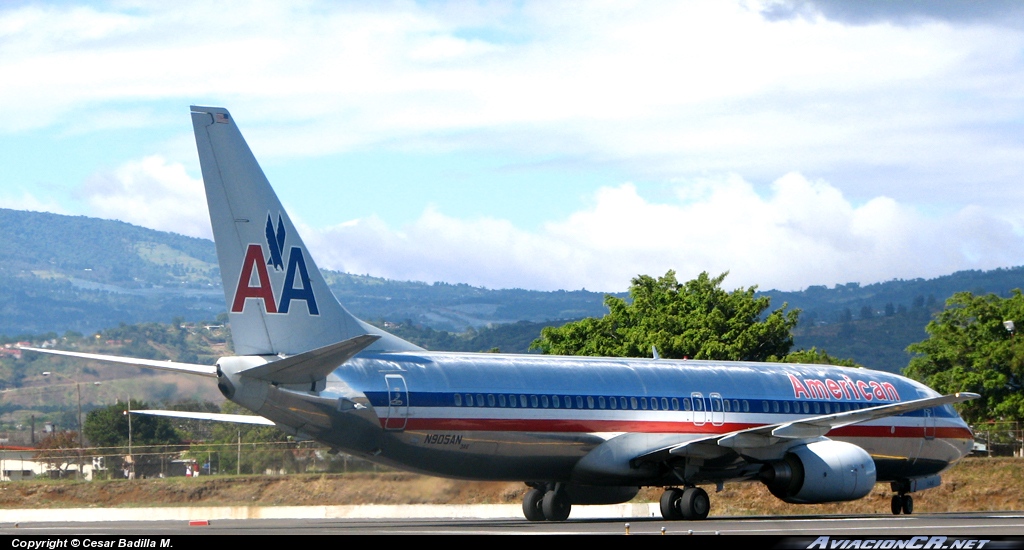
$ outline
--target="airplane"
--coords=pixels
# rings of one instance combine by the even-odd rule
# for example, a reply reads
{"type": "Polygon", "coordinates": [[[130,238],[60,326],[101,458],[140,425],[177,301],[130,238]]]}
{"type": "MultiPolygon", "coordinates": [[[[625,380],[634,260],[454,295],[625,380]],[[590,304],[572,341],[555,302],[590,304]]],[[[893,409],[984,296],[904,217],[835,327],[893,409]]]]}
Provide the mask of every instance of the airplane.
{"type": "Polygon", "coordinates": [[[211,366],[46,349],[36,351],[214,378],[223,396],[256,414],[247,415],[142,411],[132,412],[270,425],[347,453],[401,469],[452,478],[526,482],[523,512],[528,521],[566,521],[573,505],[624,503],[644,487],[664,487],[659,506],[664,519],[704,520],[710,513],[710,498],[702,485],[760,481],[776,497],[788,503],[818,503],[856,500],[867,495],[876,483],[890,482],[892,514],[913,513],[913,492],[939,486],[942,472],[971,451],[974,435],[951,405],[979,397],[969,392],[942,396],[920,383],[891,373],[823,365],[658,359],[589,357],[428,351],[357,319],[337,302],[227,109],[192,106],[191,114],[236,355],[221,358],[211,366]]]}

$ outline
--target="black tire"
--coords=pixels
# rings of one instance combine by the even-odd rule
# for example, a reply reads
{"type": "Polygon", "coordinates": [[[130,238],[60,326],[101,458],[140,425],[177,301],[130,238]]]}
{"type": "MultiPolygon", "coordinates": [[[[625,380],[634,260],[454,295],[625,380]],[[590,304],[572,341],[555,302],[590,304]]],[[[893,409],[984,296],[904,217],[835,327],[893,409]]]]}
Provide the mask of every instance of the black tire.
{"type": "Polygon", "coordinates": [[[710,510],[710,500],[706,492],[702,489],[698,487],[691,487],[684,490],[682,497],[679,501],[679,509],[684,519],[689,520],[703,520],[708,517],[710,510]]]}
{"type": "Polygon", "coordinates": [[[544,495],[544,491],[537,489],[531,489],[524,495],[523,506],[523,512],[526,519],[530,521],[544,521],[545,517],[541,507],[544,495]]]}
{"type": "Polygon", "coordinates": [[[902,500],[902,510],[905,515],[911,515],[913,512],[913,496],[909,495],[903,495],[902,500]]]}
{"type": "Polygon", "coordinates": [[[891,499],[891,511],[893,515],[899,515],[902,510],[902,498],[898,495],[893,495],[891,499]]]}
{"type": "Polygon", "coordinates": [[[684,519],[679,507],[679,502],[682,497],[683,491],[677,488],[671,488],[665,490],[660,500],[660,507],[662,516],[666,520],[674,521],[684,519]]]}
{"type": "Polygon", "coordinates": [[[541,507],[545,519],[549,521],[563,521],[567,519],[570,514],[571,508],[571,503],[565,491],[555,490],[546,493],[543,498],[541,507]]]}

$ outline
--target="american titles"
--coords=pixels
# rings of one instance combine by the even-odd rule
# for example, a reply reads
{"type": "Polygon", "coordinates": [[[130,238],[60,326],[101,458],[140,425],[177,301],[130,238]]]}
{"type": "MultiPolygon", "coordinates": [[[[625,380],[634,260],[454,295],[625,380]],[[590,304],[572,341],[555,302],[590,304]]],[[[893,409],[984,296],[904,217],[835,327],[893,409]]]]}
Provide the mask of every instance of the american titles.
{"type": "Polygon", "coordinates": [[[837,379],[828,378],[822,379],[806,378],[802,380],[794,375],[789,374],[795,398],[816,399],[842,399],[849,400],[854,399],[870,401],[874,400],[899,402],[900,398],[896,388],[888,382],[853,380],[849,376],[843,375],[837,379]]]}

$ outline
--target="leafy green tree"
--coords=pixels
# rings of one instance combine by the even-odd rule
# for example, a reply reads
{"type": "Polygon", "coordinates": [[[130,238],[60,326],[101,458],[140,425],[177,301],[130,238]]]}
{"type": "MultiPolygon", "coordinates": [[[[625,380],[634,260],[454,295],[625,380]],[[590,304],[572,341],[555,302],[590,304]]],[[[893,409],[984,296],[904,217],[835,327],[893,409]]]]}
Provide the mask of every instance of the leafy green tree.
{"type": "MultiPolygon", "coordinates": [[[[105,456],[108,469],[121,468],[123,463],[122,457],[128,454],[129,440],[129,421],[126,411],[129,407],[123,402],[118,402],[112,405],[89,412],[84,423],[84,433],[89,442],[95,447],[99,447],[98,454],[105,456]]],[[[165,453],[174,451],[173,446],[180,444],[180,438],[167,417],[144,415],[132,415],[130,430],[133,457],[136,459],[136,468],[140,465],[156,464],[166,459],[165,453]]],[[[129,406],[133,410],[141,410],[151,408],[146,403],[132,399],[129,406]]]]}
{"type": "MultiPolygon", "coordinates": [[[[211,424],[211,436],[205,443],[192,445],[189,450],[189,455],[201,461],[211,460],[220,473],[233,474],[237,471],[246,474],[261,474],[268,470],[294,472],[298,469],[293,451],[297,445],[285,433],[275,427],[232,423],[217,422],[211,424]]],[[[224,402],[220,411],[230,414],[252,414],[233,402],[224,402]]]]}
{"type": "MultiPolygon", "coordinates": [[[[799,350],[791,352],[778,360],[778,362],[789,363],[835,365],[859,368],[864,367],[851,359],[843,359],[832,356],[824,350],[819,350],[815,347],[812,347],[808,350],[799,350]]],[[[775,359],[769,358],[770,362],[775,359]]]]}
{"type": "Polygon", "coordinates": [[[600,318],[587,318],[559,327],[546,327],[530,347],[549,354],[611,356],[650,357],[654,345],[663,358],[679,358],[762,361],[785,356],[793,345],[791,332],[798,320],[799,310],[785,311],[787,305],[765,314],[770,306],[770,297],[755,295],[756,287],[740,288],[728,293],[720,287],[727,273],[711,278],[706,272],[685,283],[678,283],[674,271],[670,271],[658,279],[643,274],[633,279],[629,292],[631,302],[609,295],[604,299],[610,313],[600,318]]]}
{"type": "Polygon", "coordinates": [[[977,296],[969,292],[957,293],[947,300],[946,307],[926,328],[929,339],[910,345],[907,350],[918,355],[911,360],[904,374],[923,382],[941,393],[967,391],[982,394],[981,398],[961,405],[962,416],[970,423],[999,419],[1017,421],[1024,420],[1024,343],[1019,332],[1024,326],[1024,294],[1018,289],[1008,298],[1001,298],[993,294],[977,296]],[[1011,332],[1003,325],[1007,320],[1015,322],[1016,330],[1011,332]]]}

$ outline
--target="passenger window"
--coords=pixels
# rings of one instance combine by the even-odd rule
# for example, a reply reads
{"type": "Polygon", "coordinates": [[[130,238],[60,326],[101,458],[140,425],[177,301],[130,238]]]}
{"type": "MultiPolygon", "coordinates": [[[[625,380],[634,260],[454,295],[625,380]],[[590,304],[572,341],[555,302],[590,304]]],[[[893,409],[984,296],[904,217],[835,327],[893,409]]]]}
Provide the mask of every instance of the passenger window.
{"type": "Polygon", "coordinates": [[[522,395],[518,396],[520,397],[520,403],[521,407],[525,408],[528,406],[527,397],[528,396],[520,394],[522,395]]]}
{"type": "Polygon", "coordinates": [[[471,394],[466,394],[465,396],[466,404],[467,406],[472,407],[473,405],[473,398],[471,394]]]}
{"type": "Polygon", "coordinates": [[[551,397],[553,409],[554,408],[560,408],[560,400],[559,396],[555,395],[551,397]]]}
{"type": "Polygon", "coordinates": [[[515,408],[517,405],[517,399],[515,395],[510,395],[509,398],[509,403],[510,407],[515,408]]]}
{"type": "Polygon", "coordinates": [[[593,396],[587,396],[587,408],[589,409],[593,409],[594,407],[594,400],[593,396]]]}
{"type": "Polygon", "coordinates": [[[638,408],[638,404],[637,399],[636,397],[632,397],[630,398],[631,408],[633,410],[637,410],[638,408]]]}
{"type": "Polygon", "coordinates": [[[583,397],[581,396],[576,396],[576,408],[581,409],[583,408],[583,397]]]}
{"type": "Polygon", "coordinates": [[[599,396],[598,399],[598,406],[601,410],[606,408],[606,400],[604,396],[599,396]]]}
{"type": "Polygon", "coordinates": [[[462,399],[461,394],[454,394],[454,400],[455,406],[461,406],[462,404],[462,399]]]}
{"type": "Polygon", "coordinates": [[[610,408],[615,411],[618,407],[618,402],[617,398],[613,397],[612,396],[609,400],[610,408]]]}
{"type": "Polygon", "coordinates": [[[723,403],[724,408],[724,412],[731,412],[731,408],[730,401],[728,400],[724,400],[723,403]]]}
{"type": "Polygon", "coordinates": [[[785,413],[789,413],[790,411],[790,402],[787,401],[783,403],[783,412],[785,413]]]}
{"type": "Polygon", "coordinates": [[[814,402],[814,413],[816,414],[820,414],[821,410],[821,407],[819,402],[814,402]]]}
{"type": "Polygon", "coordinates": [[[496,402],[495,397],[493,394],[488,394],[487,397],[488,406],[490,407],[494,407],[496,406],[496,402]]]}
{"type": "Polygon", "coordinates": [[[683,401],[683,407],[685,411],[690,411],[692,410],[690,398],[684,398],[683,401]]]}
{"type": "Polygon", "coordinates": [[[476,394],[476,398],[477,406],[480,407],[486,406],[485,405],[483,394],[476,394]]]}
{"type": "Polygon", "coordinates": [[[640,400],[641,409],[643,410],[647,410],[648,406],[647,405],[647,398],[645,397],[641,397],[640,400]]]}
{"type": "Polygon", "coordinates": [[[624,410],[628,408],[627,399],[626,397],[621,397],[620,400],[620,408],[624,410]]]}
{"type": "Polygon", "coordinates": [[[650,402],[652,411],[653,410],[658,410],[658,399],[656,398],[651,398],[650,402]]]}
{"type": "Polygon", "coordinates": [[[677,411],[679,410],[679,403],[678,398],[672,398],[671,402],[672,404],[672,410],[677,411]]]}
{"type": "Polygon", "coordinates": [[[772,412],[777,413],[778,413],[780,409],[779,404],[776,400],[771,402],[772,408],[772,412]]]}
{"type": "Polygon", "coordinates": [[[767,401],[762,401],[762,404],[763,412],[767,413],[768,411],[769,413],[769,405],[767,401]]]}
{"type": "Polygon", "coordinates": [[[505,394],[499,394],[499,403],[500,407],[506,407],[507,403],[505,394]]]}
{"type": "Polygon", "coordinates": [[[668,410],[668,399],[663,397],[662,399],[661,397],[661,406],[662,410],[668,410]]]}
{"type": "Polygon", "coordinates": [[[539,403],[537,395],[531,395],[530,398],[530,403],[532,408],[539,408],[539,403]]]}
{"type": "Polygon", "coordinates": [[[742,402],[743,406],[743,411],[746,412],[750,412],[749,403],[747,400],[743,400],[742,402]]]}

